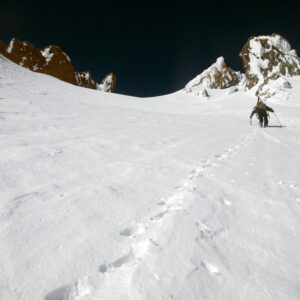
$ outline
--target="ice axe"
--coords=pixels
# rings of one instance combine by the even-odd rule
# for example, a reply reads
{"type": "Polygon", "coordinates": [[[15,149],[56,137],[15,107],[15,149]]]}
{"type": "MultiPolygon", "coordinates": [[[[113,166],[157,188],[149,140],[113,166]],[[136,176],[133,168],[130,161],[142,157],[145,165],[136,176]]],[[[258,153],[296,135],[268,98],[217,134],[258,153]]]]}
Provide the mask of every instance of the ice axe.
{"type": "Polygon", "coordinates": [[[276,112],[273,112],[275,117],[277,120],[280,126],[281,128],[282,126],[282,125],[279,120],[275,113],[276,112]]]}

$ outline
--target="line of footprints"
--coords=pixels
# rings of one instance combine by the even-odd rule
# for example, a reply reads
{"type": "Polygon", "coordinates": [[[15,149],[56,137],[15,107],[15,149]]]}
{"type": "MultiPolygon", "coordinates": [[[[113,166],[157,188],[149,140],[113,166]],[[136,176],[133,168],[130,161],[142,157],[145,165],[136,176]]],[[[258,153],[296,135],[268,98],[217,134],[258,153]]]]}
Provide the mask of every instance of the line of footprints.
{"type": "MultiPolygon", "coordinates": [[[[240,140],[238,144],[232,148],[226,149],[223,154],[216,154],[212,160],[201,160],[202,166],[191,171],[191,176],[180,185],[173,187],[176,189],[176,193],[165,201],[164,199],[158,202],[154,213],[143,222],[137,222],[121,231],[119,235],[129,238],[133,241],[129,250],[122,256],[114,261],[108,263],[104,263],[99,266],[99,271],[102,273],[106,273],[113,269],[121,268],[125,264],[130,264],[133,266],[140,262],[144,255],[149,252],[150,247],[159,251],[162,246],[156,242],[162,227],[167,228],[167,223],[172,221],[172,216],[179,211],[185,210],[188,202],[194,198],[195,185],[194,181],[202,177],[207,169],[216,166],[218,166],[217,161],[225,160],[233,155],[237,155],[239,150],[253,141],[253,136],[255,133],[255,129],[250,134],[240,140]]],[[[217,274],[219,273],[218,269],[211,264],[203,262],[203,267],[212,274],[217,274]]],[[[202,229],[203,235],[217,234],[219,233],[210,233],[208,228],[205,228],[205,224],[198,224],[202,229]]],[[[232,204],[226,200],[224,200],[224,204],[229,206],[232,204]]]]}

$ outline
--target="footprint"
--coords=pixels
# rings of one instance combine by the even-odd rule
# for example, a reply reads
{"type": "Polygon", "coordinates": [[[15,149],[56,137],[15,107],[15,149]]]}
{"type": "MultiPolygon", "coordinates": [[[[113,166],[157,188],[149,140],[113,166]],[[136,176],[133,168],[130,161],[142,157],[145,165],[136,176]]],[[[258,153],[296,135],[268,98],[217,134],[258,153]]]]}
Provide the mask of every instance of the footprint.
{"type": "Polygon", "coordinates": [[[134,260],[135,257],[134,256],[132,249],[128,252],[128,253],[114,261],[114,262],[106,264],[107,263],[102,264],[99,266],[99,270],[101,273],[105,273],[109,271],[109,269],[114,268],[121,268],[123,265],[128,263],[134,260]]]}
{"type": "Polygon", "coordinates": [[[106,263],[103,264],[99,266],[99,271],[102,273],[106,273],[108,271],[108,267],[106,263]]]}
{"type": "Polygon", "coordinates": [[[144,224],[136,223],[132,226],[130,226],[121,231],[120,234],[122,236],[129,237],[134,236],[140,234],[145,231],[145,227],[142,225],[144,224]]]}
{"type": "Polygon", "coordinates": [[[119,268],[123,265],[127,263],[128,263],[134,259],[134,255],[131,249],[129,252],[129,253],[123,256],[112,263],[111,266],[115,268],[119,268]]]}
{"type": "Polygon", "coordinates": [[[211,167],[211,164],[209,163],[202,165],[202,168],[205,169],[211,167]]]}
{"type": "Polygon", "coordinates": [[[134,233],[134,229],[131,227],[127,227],[129,228],[126,228],[122,231],[120,233],[121,236],[126,236],[128,237],[133,235],[134,233]]]}
{"type": "Polygon", "coordinates": [[[150,218],[151,221],[155,221],[160,219],[165,216],[168,212],[168,210],[166,210],[150,218]]]}
{"type": "Polygon", "coordinates": [[[62,286],[55,290],[49,293],[45,296],[45,300],[75,300],[87,295],[91,292],[91,289],[89,284],[87,278],[82,279],[84,280],[79,280],[73,285],[68,285],[62,286]]]}

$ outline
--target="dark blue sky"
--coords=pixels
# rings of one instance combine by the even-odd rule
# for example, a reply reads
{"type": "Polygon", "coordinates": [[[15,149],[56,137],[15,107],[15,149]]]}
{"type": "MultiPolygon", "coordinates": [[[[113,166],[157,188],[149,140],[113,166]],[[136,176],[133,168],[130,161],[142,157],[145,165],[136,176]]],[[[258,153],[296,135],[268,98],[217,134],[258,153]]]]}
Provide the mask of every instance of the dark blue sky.
{"type": "Polygon", "coordinates": [[[235,70],[243,70],[239,52],[250,36],[275,33],[281,34],[291,42],[292,46],[299,54],[300,46],[298,7],[291,1],[220,1],[134,1],[53,1],[16,1],[12,0],[0,5],[0,40],[8,43],[12,37],[28,41],[40,48],[50,44],[58,45],[70,56],[76,71],[90,70],[95,80],[100,82],[107,73],[114,72],[117,77],[117,93],[139,96],[154,96],[169,93],[184,87],[186,83],[209,66],[220,56],[224,56],[226,63],[235,70]]]}

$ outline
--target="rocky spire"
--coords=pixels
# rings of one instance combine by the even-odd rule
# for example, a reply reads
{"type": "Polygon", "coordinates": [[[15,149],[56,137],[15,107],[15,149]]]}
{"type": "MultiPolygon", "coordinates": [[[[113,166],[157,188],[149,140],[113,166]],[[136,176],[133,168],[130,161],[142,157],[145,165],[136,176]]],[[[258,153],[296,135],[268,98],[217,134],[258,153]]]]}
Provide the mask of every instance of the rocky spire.
{"type": "Polygon", "coordinates": [[[101,84],[97,85],[97,87],[100,91],[109,92],[114,92],[114,91],[116,84],[116,77],[113,73],[109,73],[102,81],[101,84]]]}
{"type": "MultiPolygon", "coordinates": [[[[219,57],[215,63],[192,80],[186,85],[184,90],[187,92],[197,91],[198,90],[202,90],[206,88],[215,89],[224,89],[238,84],[242,78],[242,76],[239,72],[235,72],[226,65],[223,57],[219,57]]],[[[201,93],[199,94],[203,95],[207,94],[207,92],[201,93]]]]}

